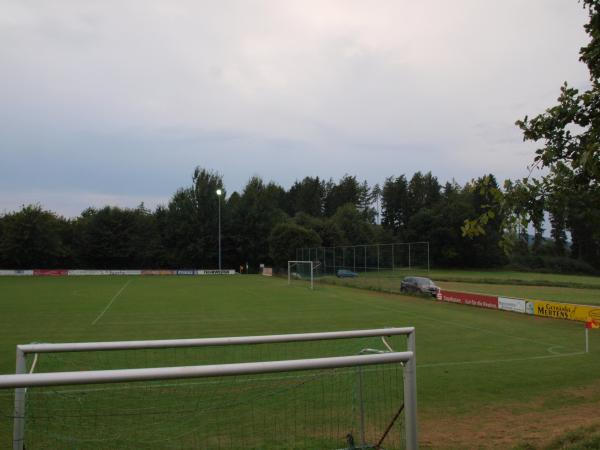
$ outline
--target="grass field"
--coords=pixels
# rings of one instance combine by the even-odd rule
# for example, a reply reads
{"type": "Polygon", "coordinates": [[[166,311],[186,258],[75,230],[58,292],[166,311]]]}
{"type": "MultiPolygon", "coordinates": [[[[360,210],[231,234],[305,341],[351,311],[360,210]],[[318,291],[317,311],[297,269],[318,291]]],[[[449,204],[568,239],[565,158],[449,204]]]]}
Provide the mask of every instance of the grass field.
{"type": "MultiPolygon", "coordinates": [[[[417,330],[419,427],[421,448],[449,449],[468,448],[514,448],[525,443],[538,446],[567,430],[600,422],[600,332],[592,329],[589,354],[583,354],[584,333],[582,324],[436,302],[427,299],[320,284],[313,292],[300,283],[289,287],[284,279],[253,276],[228,277],[136,277],[0,278],[0,373],[13,373],[15,344],[32,342],[63,342],[227,336],[358,329],[392,326],[415,326],[417,330]]],[[[87,360],[81,368],[104,368],[113,364],[135,367],[158,362],[156,353],[148,352],[134,359],[125,355],[87,360]]],[[[331,348],[297,347],[282,349],[278,358],[339,351],[331,348]]],[[[198,355],[193,352],[174,352],[164,360],[168,363],[196,364],[198,355]]],[[[230,441],[218,442],[188,442],[189,448],[236,448],[230,441]]],[[[342,379],[319,383],[317,388],[323,395],[353,381],[342,379]]],[[[202,361],[241,361],[248,355],[214,353],[202,361]]],[[[0,392],[0,410],[3,416],[11,413],[11,392],[0,392]]],[[[10,440],[7,418],[0,424],[0,448],[8,448],[10,440]]],[[[184,387],[177,396],[168,395],[173,402],[181,402],[200,391],[184,387]]],[[[313,435],[304,448],[329,448],[313,435]]],[[[324,407],[314,411],[313,423],[325,424],[324,407]]],[[[239,391],[222,393],[213,388],[207,392],[217,400],[222,395],[239,395],[239,391]]],[[[41,358],[37,371],[51,370],[50,363],[41,358]]],[[[150,391],[140,390],[134,401],[144,402],[150,391]]],[[[116,398],[99,395],[93,398],[98,405],[116,398]]],[[[308,388],[298,399],[306,399],[317,392],[308,388]]],[[[268,404],[274,418],[280,416],[277,406],[268,404]]],[[[262,380],[256,386],[272,386],[270,380],[262,380]]],[[[300,408],[304,417],[310,416],[310,409],[300,408]]],[[[108,448],[100,442],[89,448],[108,448]]],[[[592,277],[580,283],[594,284],[592,277]]],[[[65,420],[65,428],[77,426],[65,420]]],[[[251,433],[240,426],[239,434],[251,433]]]]}

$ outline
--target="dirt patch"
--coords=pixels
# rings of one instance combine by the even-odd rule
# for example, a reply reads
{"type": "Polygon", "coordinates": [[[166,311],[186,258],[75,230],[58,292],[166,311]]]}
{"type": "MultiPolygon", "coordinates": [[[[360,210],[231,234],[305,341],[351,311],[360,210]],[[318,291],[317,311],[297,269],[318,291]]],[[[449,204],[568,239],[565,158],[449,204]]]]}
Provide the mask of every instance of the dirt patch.
{"type": "Polygon", "coordinates": [[[519,444],[528,443],[536,447],[547,444],[553,439],[579,427],[600,424],[600,382],[582,389],[572,389],[559,393],[561,397],[572,397],[578,404],[561,406],[553,403],[549,404],[546,399],[530,402],[498,407],[484,407],[473,414],[450,417],[440,417],[435,414],[421,414],[419,427],[421,448],[442,450],[457,449],[511,449],[519,444]]]}

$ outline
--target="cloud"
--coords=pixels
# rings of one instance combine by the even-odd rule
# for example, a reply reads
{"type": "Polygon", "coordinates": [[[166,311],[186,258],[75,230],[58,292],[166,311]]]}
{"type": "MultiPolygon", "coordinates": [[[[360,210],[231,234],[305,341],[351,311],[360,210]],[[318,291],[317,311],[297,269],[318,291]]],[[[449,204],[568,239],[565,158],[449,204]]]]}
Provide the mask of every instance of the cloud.
{"type": "Polygon", "coordinates": [[[583,87],[588,82],[585,68],[578,60],[578,49],[587,39],[582,27],[587,15],[578,3],[559,0],[483,2],[477,0],[416,2],[306,1],[300,2],[254,1],[197,2],[121,1],[84,2],[61,0],[33,4],[12,0],[4,1],[0,21],[0,155],[0,187],[29,199],[27,192],[37,192],[43,205],[54,190],[62,194],[84,192],[122,196],[168,197],[177,187],[188,184],[195,164],[223,172],[230,192],[239,188],[254,173],[286,185],[305,175],[340,176],[347,172],[376,183],[391,175],[429,169],[441,178],[465,180],[491,171],[501,178],[523,176],[532,155],[532,144],[522,142],[513,122],[527,114],[535,114],[552,104],[564,79],[583,87]]]}

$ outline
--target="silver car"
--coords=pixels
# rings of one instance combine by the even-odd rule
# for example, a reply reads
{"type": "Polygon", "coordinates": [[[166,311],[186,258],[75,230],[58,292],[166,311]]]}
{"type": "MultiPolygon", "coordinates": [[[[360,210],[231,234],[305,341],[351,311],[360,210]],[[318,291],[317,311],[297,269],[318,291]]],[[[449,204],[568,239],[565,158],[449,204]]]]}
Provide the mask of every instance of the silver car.
{"type": "Polygon", "coordinates": [[[400,291],[410,293],[421,293],[436,296],[440,288],[436,286],[433,281],[428,278],[422,277],[406,277],[401,281],[400,291]]]}

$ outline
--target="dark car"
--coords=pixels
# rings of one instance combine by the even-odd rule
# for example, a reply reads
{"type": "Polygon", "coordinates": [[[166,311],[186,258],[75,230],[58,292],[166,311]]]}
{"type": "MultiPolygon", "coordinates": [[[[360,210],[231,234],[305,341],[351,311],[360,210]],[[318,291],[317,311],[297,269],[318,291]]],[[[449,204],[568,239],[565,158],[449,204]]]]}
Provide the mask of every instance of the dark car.
{"type": "Polygon", "coordinates": [[[353,278],[358,276],[359,275],[355,272],[348,270],[343,269],[339,269],[338,271],[337,269],[336,276],[339,278],[353,278]]]}
{"type": "Polygon", "coordinates": [[[436,286],[433,281],[428,278],[422,277],[406,277],[402,280],[400,288],[401,292],[414,293],[421,293],[436,296],[440,288],[436,286]]]}

